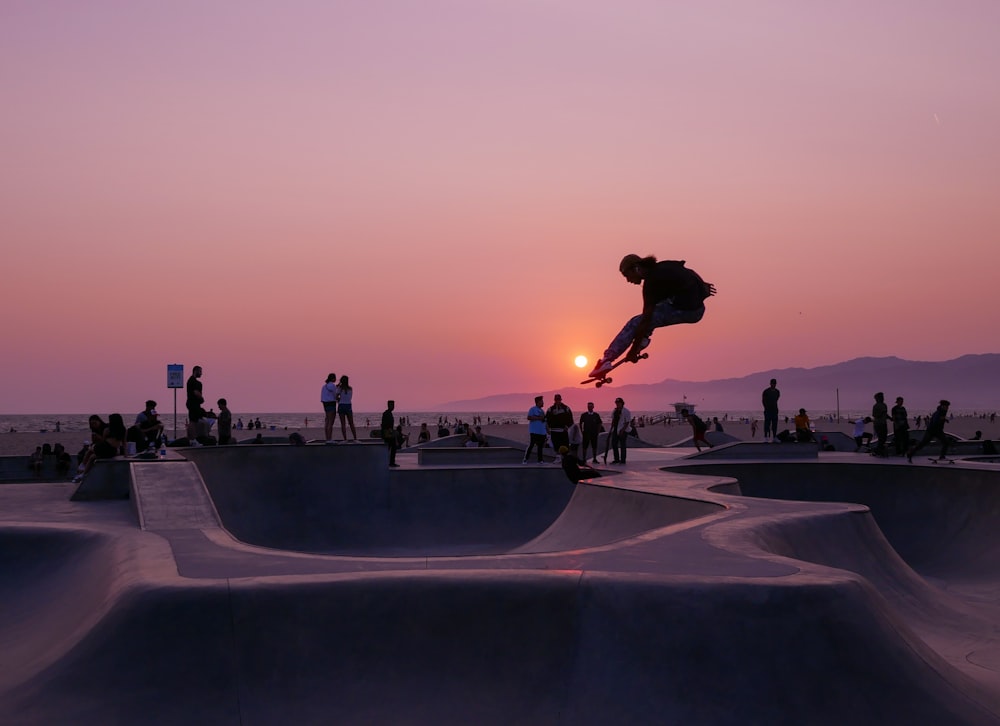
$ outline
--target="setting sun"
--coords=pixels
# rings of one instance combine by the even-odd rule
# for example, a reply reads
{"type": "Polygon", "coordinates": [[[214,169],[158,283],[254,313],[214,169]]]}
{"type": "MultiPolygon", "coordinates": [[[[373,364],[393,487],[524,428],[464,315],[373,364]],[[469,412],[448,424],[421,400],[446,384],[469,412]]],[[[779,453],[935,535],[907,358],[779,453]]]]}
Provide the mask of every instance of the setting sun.
{"type": "Polygon", "coordinates": [[[583,368],[587,366],[589,360],[585,356],[581,355],[577,355],[574,361],[575,365],[579,368],[583,368]]]}

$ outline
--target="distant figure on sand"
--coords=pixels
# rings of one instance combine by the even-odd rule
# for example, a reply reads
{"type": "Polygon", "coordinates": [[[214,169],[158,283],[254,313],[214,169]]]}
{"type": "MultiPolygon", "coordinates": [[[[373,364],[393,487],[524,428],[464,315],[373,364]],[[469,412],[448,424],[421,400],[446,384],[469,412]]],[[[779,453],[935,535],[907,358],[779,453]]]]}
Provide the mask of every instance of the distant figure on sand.
{"type": "Polygon", "coordinates": [[[346,440],[346,433],[347,425],[349,424],[352,436],[352,440],[357,440],[356,431],[353,416],[352,404],[353,390],[349,383],[348,375],[342,375],[337,387],[338,391],[338,400],[337,411],[340,416],[343,440],[346,440]]]}
{"type": "Polygon", "coordinates": [[[701,320],[705,312],[704,300],[717,293],[714,285],[707,283],[694,271],[684,266],[686,262],[669,260],[658,262],[655,256],[642,257],[630,253],[621,260],[619,270],[627,282],[642,286],[643,305],[641,314],[630,319],[612,341],[591,372],[590,377],[599,377],[607,373],[619,357],[628,350],[626,359],[638,361],[638,355],[649,345],[653,329],[678,324],[693,324],[701,320]]]}
{"type": "Polygon", "coordinates": [[[542,463],[546,437],[546,416],[543,407],[544,397],[540,395],[535,397],[534,404],[527,412],[529,440],[528,446],[524,454],[522,464],[527,464],[533,449],[537,448],[537,463],[542,463]]]}
{"type": "Polygon", "coordinates": [[[426,423],[422,423],[419,430],[417,440],[418,444],[422,443],[426,443],[431,441],[431,436],[430,432],[426,423]]]}
{"type": "Polygon", "coordinates": [[[938,459],[946,459],[949,441],[944,429],[944,425],[947,419],[950,405],[950,401],[942,399],[934,413],[930,417],[927,423],[927,427],[920,442],[913,444],[907,452],[907,458],[912,464],[912,457],[932,440],[936,438],[940,441],[941,445],[938,459]]]}
{"type": "Polygon", "coordinates": [[[763,437],[765,441],[777,442],[777,429],[779,417],[778,401],[780,397],[780,391],[776,385],[776,379],[771,378],[768,388],[764,389],[761,396],[763,409],[763,437]]]}
{"type": "Polygon", "coordinates": [[[338,399],[337,376],[333,373],[329,373],[321,390],[321,402],[324,412],[324,429],[325,441],[329,443],[333,442],[333,428],[336,420],[338,399]]]}
{"type": "Polygon", "coordinates": [[[686,408],[681,410],[681,417],[692,426],[693,436],[693,442],[700,453],[701,449],[701,443],[704,443],[707,447],[712,448],[713,446],[707,439],[705,435],[708,429],[707,424],[698,416],[692,412],[689,412],[686,408]]]}

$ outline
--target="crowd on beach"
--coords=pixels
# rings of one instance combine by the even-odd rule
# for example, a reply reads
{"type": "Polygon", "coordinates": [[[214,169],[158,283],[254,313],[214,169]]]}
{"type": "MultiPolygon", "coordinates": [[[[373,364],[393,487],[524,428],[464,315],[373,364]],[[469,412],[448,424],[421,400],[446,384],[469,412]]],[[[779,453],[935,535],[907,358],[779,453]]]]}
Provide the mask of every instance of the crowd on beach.
{"type": "MultiPolygon", "coordinates": [[[[643,438],[657,444],[661,436],[651,435],[658,423],[668,428],[676,424],[690,426],[692,447],[713,446],[705,434],[736,429],[737,437],[756,441],[759,430],[767,443],[812,443],[824,448],[833,448],[822,438],[816,439],[816,422],[840,423],[831,414],[812,419],[803,407],[792,415],[779,413],[780,391],[774,378],[761,393],[762,416],[714,417],[706,422],[691,409],[678,411],[678,415],[633,416],[621,397],[616,398],[614,409],[602,417],[588,401],[587,410],[577,418],[557,393],[551,406],[544,408],[544,397],[539,395],[527,413],[527,443],[522,462],[543,461],[543,453],[548,447],[556,454],[554,464],[569,462],[574,471],[598,463],[598,435],[608,433],[603,453],[604,464],[611,453],[611,465],[626,465],[630,436],[634,441],[639,436],[637,428],[646,430],[643,438]]],[[[76,479],[85,475],[98,460],[124,455],[152,455],[168,446],[235,445],[234,431],[257,430],[255,442],[263,443],[261,418],[235,421],[225,398],[216,399],[217,407],[205,408],[201,366],[194,366],[185,386],[187,417],[184,435],[169,442],[154,400],[150,399],[128,427],[120,413],[109,414],[106,421],[96,413],[88,419],[89,438],[76,456],[76,479]]],[[[911,457],[935,441],[939,444],[939,458],[947,455],[952,436],[943,429],[953,421],[949,401],[942,399],[934,413],[908,415],[903,396],[897,396],[891,408],[882,391],[874,393],[871,412],[852,417],[849,427],[857,449],[876,456],[911,457]]],[[[414,430],[407,416],[394,416],[394,402],[390,402],[371,435],[387,444],[390,466],[395,465],[395,452],[412,444],[424,444],[436,437],[460,435],[462,447],[485,447],[502,427],[523,426],[523,419],[471,416],[470,421],[439,415],[436,428],[424,421],[414,430]]],[[[348,376],[329,374],[322,385],[320,399],[324,414],[323,441],[335,444],[334,431],[339,416],[341,442],[358,440],[353,408],[353,390],[348,376]]],[[[61,443],[37,445],[29,458],[29,468],[37,475],[54,468],[58,477],[70,473],[73,458],[61,443]]],[[[983,452],[996,451],[993,441],[978,428],[970,438],[981,439],[983,452]]],[[[976,414],[983,428],[995,426],[996,412],[976,414]]],[[[290,443],[306,444],[306,437],[297,431],[287,438],[290,443]]]]}

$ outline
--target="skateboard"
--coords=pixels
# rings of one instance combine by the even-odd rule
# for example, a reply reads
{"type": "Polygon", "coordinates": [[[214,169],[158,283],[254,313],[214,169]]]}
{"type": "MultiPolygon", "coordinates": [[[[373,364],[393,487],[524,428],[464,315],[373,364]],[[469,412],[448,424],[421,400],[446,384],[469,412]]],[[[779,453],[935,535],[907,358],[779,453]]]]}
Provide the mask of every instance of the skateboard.
{"type": "Polygon", "coordinates": [[[952,464],[956,463],[954,459],[945,458],[929,458],[929,461],[936,464],[943,462],[947,462],[948,464],[952,464]]]}
{"type": "Polygon", "coordinates": [[[590,377],[583,381],[581,381],[581,385],[585,385],[593,382],[598,389],[605,384],[609,384],[614,381],[608,374],[616,368],[626,362],[636,363],[640,360],[650,357],[648,353],[642,353],[633,358],[627,356],[615,362],[609,370],[604,372],[602,375],[590,377]]]}

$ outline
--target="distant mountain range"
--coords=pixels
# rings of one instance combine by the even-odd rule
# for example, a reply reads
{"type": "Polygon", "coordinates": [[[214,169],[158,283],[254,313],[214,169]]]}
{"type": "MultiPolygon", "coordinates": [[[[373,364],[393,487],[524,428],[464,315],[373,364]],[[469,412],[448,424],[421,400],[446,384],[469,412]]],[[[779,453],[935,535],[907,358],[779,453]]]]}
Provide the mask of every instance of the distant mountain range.
{"type": "Polygon", "coordinates": [[[553,393],[561,393],[565,402],[576,412],[585,410],[587,401],[593,401],[599,410],[609,410],[617,396],[624,398],[628,407],[635,411],[673,411],[673,403],[684,400],[694,403],[699,410],[716,412],[760,410],[760,394],[772,377],[778,380],[781,413],[792,413],[801,407],[815,415],[837,412],[838,404],[841,413],[870,411],[875,391],[883,391],[891,408],[896,396],[902,395],[911,415],[932,411],[940,398],[950,399],[953,411],[1000,411],[1000,354],[976,354],[940,362],[909,361],[895,357],[865,357],[816,368],[789,368],[761,371],[743,377],[697,382],[668,379],[652,384],[614,384],[600,388],[572,386],[555,390],[500,394],[439,404],[438,410],[459,412],[518,411],[529,408],[535,395],[544,394],[546,406],[551,405],[553,393]]]}

